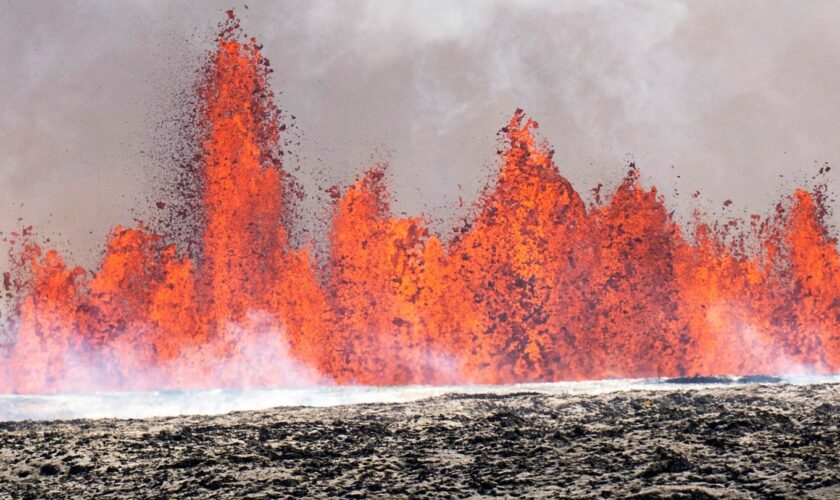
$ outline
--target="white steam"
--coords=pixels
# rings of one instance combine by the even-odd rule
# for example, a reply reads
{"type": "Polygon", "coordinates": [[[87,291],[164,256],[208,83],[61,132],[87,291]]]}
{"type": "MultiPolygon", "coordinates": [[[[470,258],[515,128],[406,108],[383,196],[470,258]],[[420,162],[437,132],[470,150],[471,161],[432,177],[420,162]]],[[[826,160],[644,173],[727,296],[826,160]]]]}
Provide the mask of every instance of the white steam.
{"type": "MultiPolygon", "coordinates": [[[[706,389],[722,385],[704,383],[687,385],[670,383],[665,379],[615,379],[597,381],[541,383],[489,386],[470,385],[452,386],[394,386],[390,387],[344,386],[271,389],[220,389],[193,391],[166,391],[41,395],[0,395],[0,421],[32,419],[41,420],[84,418],[140,418],[200,414],[209,415],[282,407],[304,406],[319,407],[377,403],[384,404],[408,402],[455,393],[468,394],[510,394],[522,392],[534,392],[559,395],[598,394],[637,390],[683,390],[706,389]]],[[[799,384],[840,382],[840,376],[782,376],[784,383],[799,384]]],[[[740,385],[736,378],[731,380],[721,379],[724,388],[740,385]]]]}

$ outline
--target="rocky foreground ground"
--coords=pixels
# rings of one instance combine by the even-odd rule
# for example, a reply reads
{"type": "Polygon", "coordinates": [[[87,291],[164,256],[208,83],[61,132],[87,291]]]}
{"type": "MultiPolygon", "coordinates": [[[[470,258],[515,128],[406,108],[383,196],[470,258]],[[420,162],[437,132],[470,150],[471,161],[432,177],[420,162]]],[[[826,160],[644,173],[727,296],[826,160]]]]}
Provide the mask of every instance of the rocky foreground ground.
{"type": "Polygon", "coordinates": [[[214,416],[193,416],[140,420],[86,420],[58,422],[0,423],[0,496],[19,498],[237,497],[256,498],[293,496],[394,497],[532,496],[537,497],[732,498],[780,497],[840,498],[840,384],[798,386],[774,384],[673,391],[639,391],[594,395],[561,396],[532,393],[505,395],[453,395],[404,404],[376,404],[326,408],[289,408],[214,416]]]}

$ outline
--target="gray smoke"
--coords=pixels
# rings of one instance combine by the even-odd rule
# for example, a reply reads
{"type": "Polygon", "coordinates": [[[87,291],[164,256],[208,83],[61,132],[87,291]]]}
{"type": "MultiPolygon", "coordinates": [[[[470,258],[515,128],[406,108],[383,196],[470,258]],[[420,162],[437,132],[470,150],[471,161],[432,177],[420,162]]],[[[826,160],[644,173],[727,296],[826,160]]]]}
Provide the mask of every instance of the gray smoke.
{"type": "Polygon", "coordinates": [[[153,210],[159,150],[174,110],[172,97],[187,90],[226,8],[235,8],[246,30],[265,44],[264,54],[271,59],[280,107],[294,116],[302,138],[289,165],[309,190],[309,215],[327,213],[316,194],[333,183],[345,184],[376,160],[389,160],[396,212],[423,213],[445,223],[466,213],[457,199],[473,200],[495,166],[496,132],[520,106],[540,122],[542,135],[555,147],[560,170],[583,192],[600,182],[615,186],[630,159],[637,161],[646,183],[658,186],[677,213],[685,216],[696,203],[688,194],[698,189],[716,210],[726,198],[736,203],[724,212],[736,215],[768,211],[786,192],[816,171],[815,165],[840,160],[840,128],[833,114],[840,106],[837,78],[840,73],[840,3],[829,1],[714,1],[680,2],[640,1],[424,1],[311,2],[301,0],[278,2],[165,2],[0,2],[0,168],[0,230],[7,232],[26,222],[57,238],[75,263],[93,264],[111,226],[147,216],[153,210]]]}

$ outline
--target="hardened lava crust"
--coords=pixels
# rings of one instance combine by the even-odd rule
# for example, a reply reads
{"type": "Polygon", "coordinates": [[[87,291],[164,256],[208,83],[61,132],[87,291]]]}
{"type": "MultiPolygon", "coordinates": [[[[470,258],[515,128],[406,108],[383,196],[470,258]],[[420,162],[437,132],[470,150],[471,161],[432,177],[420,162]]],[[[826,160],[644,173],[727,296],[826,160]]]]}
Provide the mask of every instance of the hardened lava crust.
{"type": "Polygon", "coordinates": [[[633,391],[594,395],[551,395],[538,393],[451,395],[402,404],[371,404],[325,408],[287,408],[213,416],[190,416],[136,420],[105,419],[46,422],[10,422],[0,424],[0,491],[12,498],[124,498],[428,497],[525,496],[529,497],[736,498],[840,498],[840,384],[756,384],[657,391],[633,391]]]}

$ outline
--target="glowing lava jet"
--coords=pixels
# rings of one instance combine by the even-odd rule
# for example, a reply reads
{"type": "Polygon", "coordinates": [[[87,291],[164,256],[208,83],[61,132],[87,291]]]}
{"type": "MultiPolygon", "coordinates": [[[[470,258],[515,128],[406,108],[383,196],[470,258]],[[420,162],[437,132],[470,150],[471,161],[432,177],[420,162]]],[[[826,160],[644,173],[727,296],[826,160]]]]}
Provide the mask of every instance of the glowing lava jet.
{"type": "Polygon", "coordinates": [[[635,167],[607,200],[588,207],[552,162],[553,152],[533,136],[538,125],[518,110],[501,133],[504,144],[498,175],[477,204],[472,222],[446,243],[428,232],[423,218],[395,218],[390,211],[383,167],[377,166],[359,177],[335,204],[326,262],[319,267],[306,248],[292,248],[288,237],[290,180],[281,165],[280,138],[284,130],[266,78],[271,72],[254,39],[244,39],[233,15],[222,31],[197,88],[200,167],[199,251],[193,258],[144,227],[115,229],[96,273],[68,267],[54,250],[44,251],[28,239],[14,259],[18,268],[3,281],[19,285],[15,318],[0,367],[0,390],[8,392],[269,386],[312,384],[498,383],[624,377],[781,373],[808,370],[822,373],[840,371],[840,263],[836,243],[825,230],[824,190],[798,191],[767,220],[752,219],[749,236],[759,243],[750,247],[732,225],[697,223],[690,239],[672,219],[655,189],[642,188],[635,167]]]}

